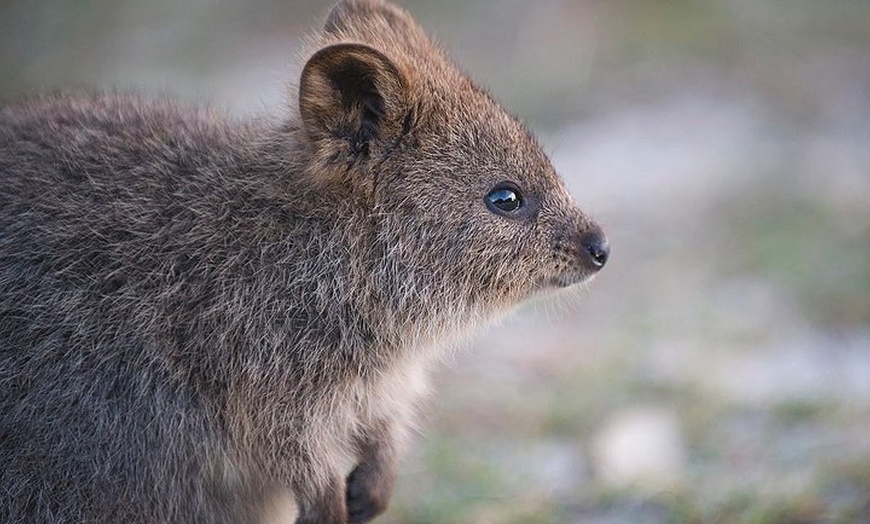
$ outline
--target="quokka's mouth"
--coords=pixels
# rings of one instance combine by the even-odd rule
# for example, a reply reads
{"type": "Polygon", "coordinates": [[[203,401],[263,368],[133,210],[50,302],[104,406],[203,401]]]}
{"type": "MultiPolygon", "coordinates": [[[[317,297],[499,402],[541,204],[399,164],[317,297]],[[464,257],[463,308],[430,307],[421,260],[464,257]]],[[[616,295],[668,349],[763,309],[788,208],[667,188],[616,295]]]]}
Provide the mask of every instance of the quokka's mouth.
{"type": "Polygon", "coordinates": [[[587,283],[593,279],[597,273],[594,272],[576,271],[561,274],[546,280],[541,287],[545,289],[560,289],[570,287],[578,284],[587,283]]]}

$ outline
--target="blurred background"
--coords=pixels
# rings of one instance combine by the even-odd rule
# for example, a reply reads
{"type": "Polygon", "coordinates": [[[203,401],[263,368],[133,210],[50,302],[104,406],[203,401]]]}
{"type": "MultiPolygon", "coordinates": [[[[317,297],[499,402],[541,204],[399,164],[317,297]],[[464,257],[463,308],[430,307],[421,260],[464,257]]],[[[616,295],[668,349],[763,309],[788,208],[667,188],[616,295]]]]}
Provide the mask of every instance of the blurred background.
{"type": "MultiPolygon", "coordinates": [[[[477,78],[538,134],[581,206],[602,222],[612,243],[612,262],[589,287],[528,305],[460,351],[437,375],[435,392],[423,412],[421,434],[407,462],[385,524],[592,523],[870,523],[870,2],[861,0],[405,0],[401,2],[477,78]]],[[[301,37],[320,25],[332,2],[280,0],[1,0],[0,9],[0,100],[6,104],[28,94],[77,87],[128,89],[221,107],[241,117],[286,110],[301,37]]]]}

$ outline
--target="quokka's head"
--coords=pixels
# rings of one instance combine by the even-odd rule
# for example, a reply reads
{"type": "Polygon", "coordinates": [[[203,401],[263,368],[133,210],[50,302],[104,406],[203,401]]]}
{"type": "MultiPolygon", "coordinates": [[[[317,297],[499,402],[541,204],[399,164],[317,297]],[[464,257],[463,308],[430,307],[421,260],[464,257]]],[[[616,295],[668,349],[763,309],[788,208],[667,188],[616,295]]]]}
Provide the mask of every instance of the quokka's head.
{"type": "Polygon", "coordinates": [[[323,190],[364,209],[378,243],[385,272],[399,275],[414,293],[443,294],[454,300],[497,307],[508,306],[540,290],[568,286],[588,279],[604,266],[609,254],[604,233],[573,202],[551,164],[529,132],[451,62],[404,10],[378,0],[352,0],[339,3],[331,12],[322,33],[318,35],[299,82],[299,111],[309,156],[309,173],[323,190]]]}

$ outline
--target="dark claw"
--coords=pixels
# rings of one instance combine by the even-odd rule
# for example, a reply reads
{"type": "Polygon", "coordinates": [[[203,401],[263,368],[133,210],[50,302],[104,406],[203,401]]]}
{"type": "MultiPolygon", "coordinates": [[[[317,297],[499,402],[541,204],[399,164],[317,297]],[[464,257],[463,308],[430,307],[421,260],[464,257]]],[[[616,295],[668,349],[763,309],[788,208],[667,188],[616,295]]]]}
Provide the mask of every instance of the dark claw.
{"type": "Polygon", "coordinates": [[[383,480],[374,471],[361,465],[354,469],[349,476],[347,482],[347,500],[348,522],[352,524],[364,524],[385,511],[391,486],[385,486],[383,480]]]}

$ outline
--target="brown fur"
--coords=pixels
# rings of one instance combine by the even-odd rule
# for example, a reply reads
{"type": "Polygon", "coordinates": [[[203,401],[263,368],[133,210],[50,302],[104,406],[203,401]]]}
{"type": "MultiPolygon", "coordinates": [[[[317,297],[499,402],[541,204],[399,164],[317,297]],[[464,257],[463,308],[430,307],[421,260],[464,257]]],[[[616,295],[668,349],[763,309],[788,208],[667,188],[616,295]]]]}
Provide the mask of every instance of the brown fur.
{"type": "Polygon", "coordinates": [[[483,90],[458,71],[403,10],[374,0],[339,3],[310,47],[300,82],[297,115],[284,122],[235,123],[220,115],[122,95],[54,96],[7,107],[0,117],[0,522],[230,523],[269,519],[289,505],[302,523],[365,522],[385,509],[395,480],[395,467],[429,368],[445,346],[536,292],[581,281],[601,266],[590,261],[589,237],[596,248],[605,249],[599,229],[577,209],[534,139],[483,90]],[[526,204],[517,215],[502,216],[488,209],[484,199],[492,187],[507,180],[522,190],[526,204]]]}

